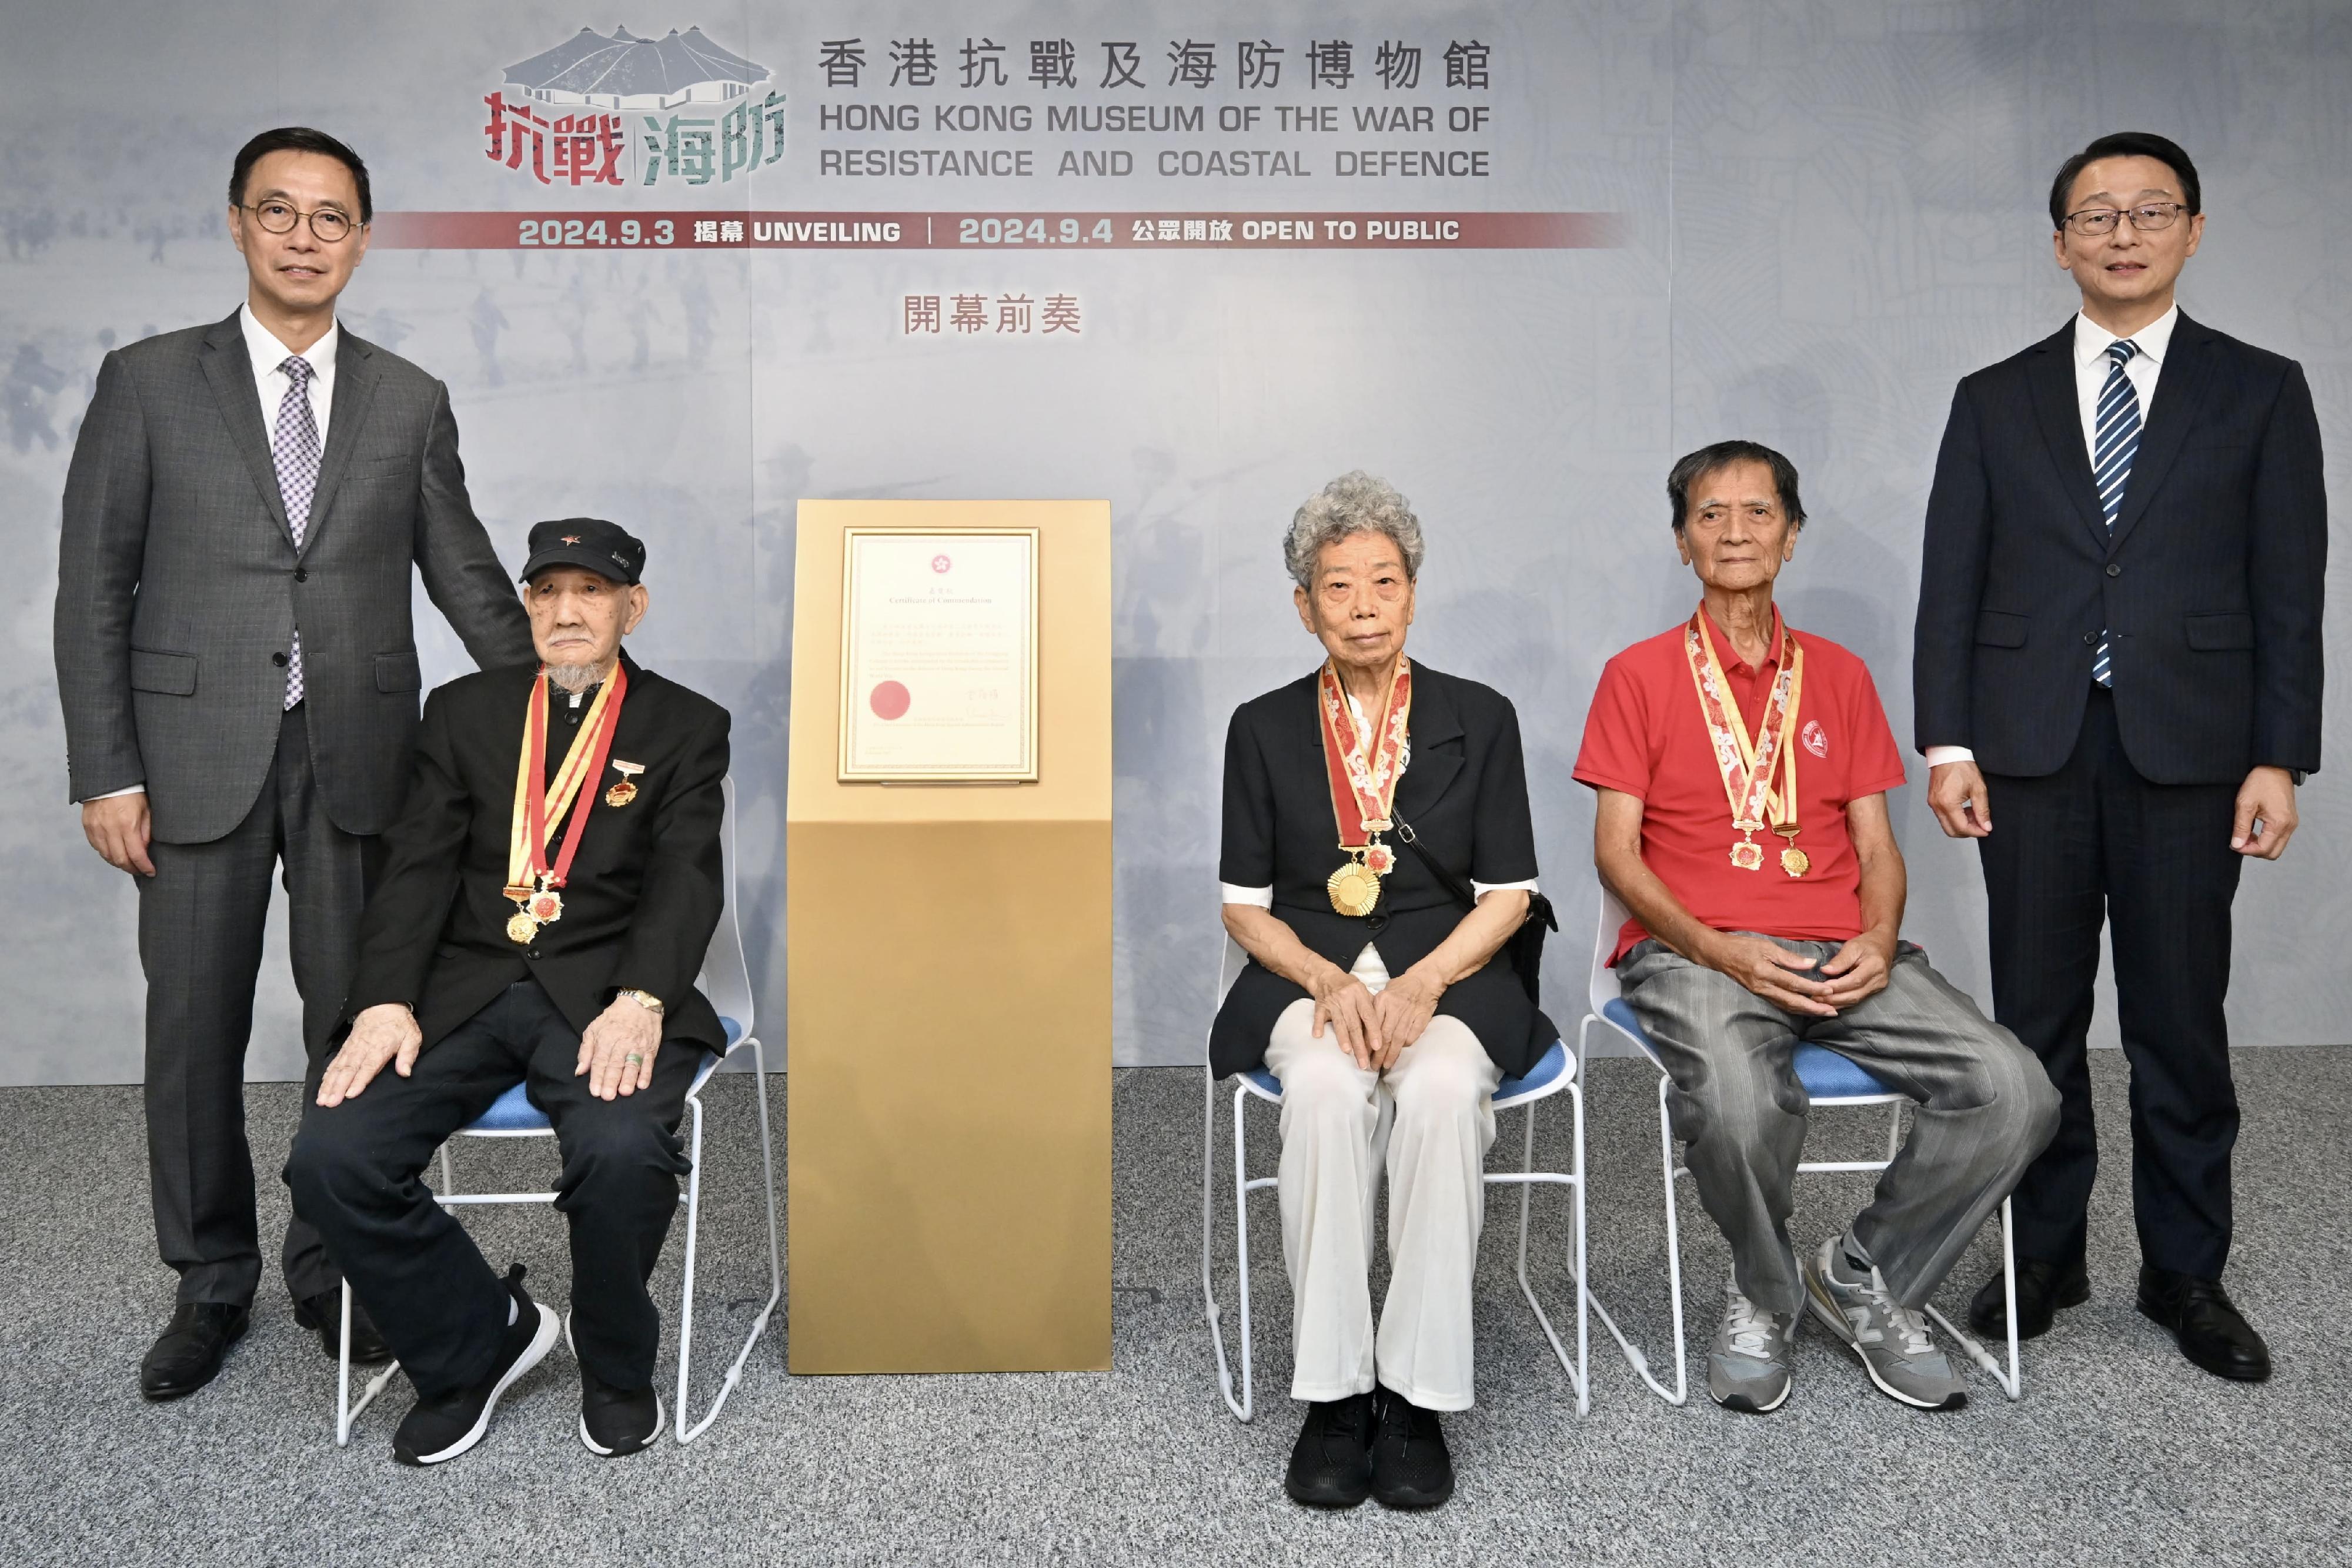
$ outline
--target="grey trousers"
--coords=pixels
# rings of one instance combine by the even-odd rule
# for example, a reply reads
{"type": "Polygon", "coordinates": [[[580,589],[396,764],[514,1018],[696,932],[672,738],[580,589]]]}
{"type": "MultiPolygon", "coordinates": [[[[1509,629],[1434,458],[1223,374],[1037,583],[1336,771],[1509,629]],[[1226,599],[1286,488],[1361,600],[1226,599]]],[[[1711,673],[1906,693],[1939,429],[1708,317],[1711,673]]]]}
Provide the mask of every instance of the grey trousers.
{"type": "MultiPolygon", "coordinates": [[[[1631,949],[1617,969],[1625,995],[1670,1077],[1667,1109],[1703,1206],[1731,1244],[1738,1289],[1761,1309],[1793,1314],[1803,1303],[1802,1283],[1786,1228],[1810,1103],[1791,1067],[1799,1038],[1851,1058],[1918,1106],[1908,1137],[1851,1229],[1901,1303],[1920,1306],[2056,1131],[2059,1099],[2039,1061],[1934,970],[1917,946],[1901,945],[1886,988],[1832,1019],[1790,1013],[1650,939],[1631,949]]],[[[1783,947],[1826,961],[1841,945],[1771,938],[1783,947]]]]}
{"type": "MultiPolygon", "coordinates": [[[[261,1266],[253,1166],[246,1134],[243,1073],[273,878],[282,862],[289,896],[290,966],[302,1001],[307,1103],[328,1060],[327,1038],[352,981],[356,933],[378,841],[345,832],[329,820],[315,788],[303,706],[283,718],[275,760],[255,805],[235,831],[208,843],[152,843],[155,877],[140,879],[139,951],[147,983],[144,1092],[154,1219],[160,1256],[179,1273],[179,1301],[249,1304],[257,1287],[261,1266]]],[[[289,1224],[282,1257],[283,1274],[296,1301],[341,1285],[313,1228],[298,1218],[289,1224]]]]}

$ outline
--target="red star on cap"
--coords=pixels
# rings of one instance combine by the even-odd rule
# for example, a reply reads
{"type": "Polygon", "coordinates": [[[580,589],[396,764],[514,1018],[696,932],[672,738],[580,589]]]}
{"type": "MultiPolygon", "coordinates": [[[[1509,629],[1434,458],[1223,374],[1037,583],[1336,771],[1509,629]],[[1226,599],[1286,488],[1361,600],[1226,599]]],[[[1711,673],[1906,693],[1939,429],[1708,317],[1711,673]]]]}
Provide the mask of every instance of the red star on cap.
{"type": "Polygon", "coordinates": [[[582,541],[582,536],[562,536],[562,542],[567,545],[576,545],[582,541]]]}

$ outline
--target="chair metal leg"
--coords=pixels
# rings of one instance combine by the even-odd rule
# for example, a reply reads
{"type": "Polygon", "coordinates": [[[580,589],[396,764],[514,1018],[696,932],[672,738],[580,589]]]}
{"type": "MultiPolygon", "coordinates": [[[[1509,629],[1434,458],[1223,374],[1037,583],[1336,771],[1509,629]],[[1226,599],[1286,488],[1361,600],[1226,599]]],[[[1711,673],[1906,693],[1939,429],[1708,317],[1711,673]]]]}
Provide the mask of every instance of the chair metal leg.
{"type": "Polygon", "coordinates": [[[1961,1346],[1970,1360],[1990,1375],[2012,1402],[2021,1398],[2021,1383],[2015,1297],[2013,1245],[2011,1231],[2011,1202],[2005,1197],[2001,1205],[2002,1258],[2008,1331],[2008,1366],[2005,1374],[2000,1362],[1973,1336],[1951,1322],[1943,1312],[1930,1302],[1924,1310],[1961,1346]]]}
{"type": "Polygon", "coordinates": [[[1576,1080],[1569,1088],[1572,1097],[1573,1141],[1575,1276],[1578,1287],[1578,1361],[1576,1377],[1580,1416],[1590,1413],[1589,1320],[1592,1299],[1588,1281],[1587,1181],[1585,1166],[1584,1066],[1580,1040],[1576,1080]]]}
{"type": "MultiPolygon", "coordinates": [[[[1675,1387],[1670,1393],[1654,1374],[1644,1353],[1630,1340],[1597,1296],[1585,1283],[1582,1270],[1583,1239],[1580,1227],[1580,1293],[1648,1389],[1668,1404],[1680,1407],[1687,1396],[1682,1291],[1673,1143],[1665,1100],[1667,1080],[1661,1074],[1658,1093],[1662,1159],[1665,1207],[1666,1242],[1675,1339],[1675,1387]]],[[[1578,1103],[1578,1186],[1580,1206],[1583,1196],[1580,1082],[1578,1103]]],[[[1588,1013],[1580,1027],[1579,1062],[1585,1059],[1588,1031],[1598,1020],[1588,1013]]]]}
{"type": "Polygon", "coordinates": [[[1247,1225],[1247,1196],[1251,1186],[1246,1172],[1244,1102],[1247,1091],[1237,1084],[1233,1096],[1233,1134],[1234,1163],[1234,1202],[1237,1246],[1239,1340],[1243,1394],[1234,1414],[1246,1424],[1254,1416],[1254,1366],[1247,1225]]]}
{"type": "Polygon", "coordinates": [[[688,1228],[684,1261],[675,1432],[678,1444],[691,1443],[709,1427],[734,1390],[781,1298],[781,1255],[772,1161],[772,1150],[762,1045],[754,1036],[738,1043],[737,1050],[748,1046],[752,1052],[771,1265],[771,1294],[755,1318],[741,1348],[727,1370],[720,1387],[700,1419],[688,1425],[688,1393],[698,1254],[703,1108],[699,1095],[689,1100],[693,1111],[692,1161],[687,1195],[688,1228]]]}
{"type": "Polygon", "coordinates": [[[1234,1176],[1234,1196],[1237,1239],[1240,1397],[1235,1399],[1234,1373],[1223,1337],[1222,1310],[1213,1291],[1213,1197],[1216,1092],[1214,1080],[1204,1067],[1202,1276],[1204,1308],[1216,1362],[1221,1396],[1238,1421],[1249,1422],[1255,1413],[1247,1232],[1247,1195],[1253,1189],[1277,1185],[1273,1176],[1254,1182],[1247,1179],[1244,1115],[1247,1090],[1237,1082],[1233,1098],[1234,1176]]]}
{"type": "MultiPolygon", "coordinates": [[[[1570,1264],[1579,1291],[1579,1354],[1572,1359],[1541,1304],[1528,1276],[1527,1257],[1532,1191],[1537,1185],[1572,1186],[1581,1193],[1579,1176],[1533,1171],[1533,1147],[1537,1105],[1527,1103],[1522,1166],[1518,1172],[1488,1174],[1484,1179],[1487,1185],[1517,1185],[1520,1189],[1521,1199],[1515,1275],[1519,1288],[1576,1394],[1580,1415],[1589,1410],[1590,1396],[1584,1352],[1583,1306],[1587,1297],[1581,1272],[1580,1230],[1576,1239],[1578,1250],[1570,1264]]],[[[1580,1089],[1571,1081],[1567,1091],[1578,1099],[1580,1123],[1580,1089]]],[[[1580,1223],[1572,1209],[1571,1224],[1580,1223]]]]}
{"type": "Polygon", "coordinates": [[[442,1174],[442,1183],[439,1196],[445,1198],[456,1193],[450,1153],[450,1142],[446,1140],[437,1152],[442,1174]]]}
{"type": "Polygon", "coordinates": [[[351,1358],[352,1293],[347,1279],[341,1286],[336,1440],[338,1448],[348,1446],[351,1430],[358,1416],[373,1403],[400,1367],[396,1360],[390,1363],[370,1381],[355,1404],[351,1397],[351,1358]]]}
{"type": "Polygon", "coordinates": [[[1522,1168],[1517,1173],[1487,1175],[1485,1179],[1488,1185],[1517,1185],[1520,1190],[1520,1209],[1515,1271],[1518,1287],[1577,1395],[1580,1413],[1588,1406],[1588,1396],[1580,1379],[1579,1364],[1572,1360],[1537,1296],[1528,1274],[1527,1255],[1532,1193],[1536,1184],[1568,1185],[1574,1179],[1551,1173],[1535,1173],[1531,1166],[1537,1106],[1533,1102],[1526,1105],[1522,1168]]]}

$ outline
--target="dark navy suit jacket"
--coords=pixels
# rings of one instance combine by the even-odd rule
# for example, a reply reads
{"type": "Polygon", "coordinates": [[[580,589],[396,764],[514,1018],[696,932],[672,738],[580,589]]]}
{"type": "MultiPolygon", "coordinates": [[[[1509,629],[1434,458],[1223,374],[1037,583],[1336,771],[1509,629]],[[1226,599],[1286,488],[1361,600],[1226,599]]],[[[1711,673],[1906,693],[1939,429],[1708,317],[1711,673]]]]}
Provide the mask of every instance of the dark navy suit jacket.
{"type": "Polygon", "coordinates": [[[2299,365],[2182,317],[2179,317],[2113,535],[2102,517],[2082,428],[2073,353],[2074,325],[1959,382],[1938,459],[1927,512],[1914,664],[1916,744],[1969,746],[1987,774],[2044,777],[2066,763],[2082,727],[2098,632],[2109,633],[2116,717],[2126,752],[2141,776],[2161,784],[2234,783],[2258,764],[2310,771],[2320,766],[2323,594],[2326,537],[2321,443],[2310,392],[2299,365]]]}

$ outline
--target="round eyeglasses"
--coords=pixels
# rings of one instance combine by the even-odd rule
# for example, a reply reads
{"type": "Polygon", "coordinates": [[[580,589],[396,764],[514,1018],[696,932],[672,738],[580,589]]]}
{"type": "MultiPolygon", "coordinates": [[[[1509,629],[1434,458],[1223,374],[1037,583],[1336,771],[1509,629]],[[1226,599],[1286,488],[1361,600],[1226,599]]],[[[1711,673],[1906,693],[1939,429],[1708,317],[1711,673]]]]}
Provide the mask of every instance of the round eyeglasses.
{"type": "Polygon", "coordinates": [[[2164,202],[2139,204],[2127,209],[2092,208],[2067,214],[2063,226],[2079,235],[2095,236],[2112,233],[2120,222],[2127,218],[2137,232],[2160,231],[2172,225],[2186,209],[2185,203],[2164,202]]]}
{"type": "Polygon", "coordinates": [[[240,204],[243,210],[251,212],[261,227],[268,233],[278,235],[289,234],[299,221],[307,218],[312,234],[322,243],[331,245],[346,239],[354,226],[353,219],[338,209],[323,208],[303,213],[286,201],[273,199],[252,204],[240,204]]]}

